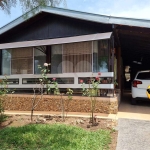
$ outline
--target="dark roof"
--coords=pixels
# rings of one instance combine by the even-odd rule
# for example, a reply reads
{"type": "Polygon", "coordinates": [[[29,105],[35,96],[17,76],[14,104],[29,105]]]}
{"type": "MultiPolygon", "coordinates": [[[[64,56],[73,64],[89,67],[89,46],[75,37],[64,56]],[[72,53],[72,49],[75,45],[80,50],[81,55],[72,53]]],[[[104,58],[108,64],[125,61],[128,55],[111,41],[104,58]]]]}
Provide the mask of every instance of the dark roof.
{"type": "Polygon", "coordinates": [[[150,20],[143,19],[127,18],[121,17],[117,17],[109,15],[105,15],[95,14],[84,12],[76,11],[67,9],[57,8],[47,7],[49,6],[45,7],[38,7],[31,11],[23,15],[6,25],[1,28],[0,29],[0,35],[11,29],[20,24],[40,13],[44,12],[54,14],[68,17],[73,18],[84,20],[101,23],[108,24],[114,24],[125,25],[141,27],[145,27],[150,28],[150,20]],[[27,17],[24,17],[25,16],[27,17]]]}

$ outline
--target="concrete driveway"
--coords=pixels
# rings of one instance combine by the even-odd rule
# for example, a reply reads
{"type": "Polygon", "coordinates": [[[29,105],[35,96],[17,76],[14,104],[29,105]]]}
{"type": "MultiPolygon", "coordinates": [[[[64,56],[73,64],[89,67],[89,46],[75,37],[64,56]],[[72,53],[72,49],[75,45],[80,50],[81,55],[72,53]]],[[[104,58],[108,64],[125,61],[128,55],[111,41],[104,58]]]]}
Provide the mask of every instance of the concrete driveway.
{"type": "Polygon", "coordinates": [[[125,91],[121,102],[119,107],[119,111],[117,115],[117,118],[126,118],[131,119],[146,120],[150,120],[150,101],[140,101],[136,104],[138,105],[131,105],[130,102],[131,95],[131,91],[125,91]]]}
{"type": "Polygon", "coordinates": [[[130,103],[131,93],[130,91],[126,91],[123,96],[119,109],[119,111],[117,115],[118,121],[118,127],[117,125],[118,131],[118,135],[117,146],[116,150],[150,150],[150,108],[150,101],[144,102],[140,102],[136,105],[131,105],[130,103]]]}

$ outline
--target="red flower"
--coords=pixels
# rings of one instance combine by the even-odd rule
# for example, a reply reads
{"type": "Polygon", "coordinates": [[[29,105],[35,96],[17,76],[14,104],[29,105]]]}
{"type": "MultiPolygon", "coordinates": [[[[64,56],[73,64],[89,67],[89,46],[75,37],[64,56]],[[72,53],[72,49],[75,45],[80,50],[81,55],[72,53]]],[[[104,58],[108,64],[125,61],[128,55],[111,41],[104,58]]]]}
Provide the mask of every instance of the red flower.
{"type": "Polygon", "coordinates": [[[55,78],[51,79],[54,81],[57,79],[55,78]]]}
{"type": "Polygon", "coordinates": [[[83,80],[80,80],[81,85],[83,82],[83,80]]]}
{"type": "Polygon", "coordinates": [[[101,75],[101,72],[98,72],[98,75],[101,75]]]}
{"type": "Polygon", "coordinates": [[[98,77],[94,78],[98,81],[101,79],[98,77]]]}

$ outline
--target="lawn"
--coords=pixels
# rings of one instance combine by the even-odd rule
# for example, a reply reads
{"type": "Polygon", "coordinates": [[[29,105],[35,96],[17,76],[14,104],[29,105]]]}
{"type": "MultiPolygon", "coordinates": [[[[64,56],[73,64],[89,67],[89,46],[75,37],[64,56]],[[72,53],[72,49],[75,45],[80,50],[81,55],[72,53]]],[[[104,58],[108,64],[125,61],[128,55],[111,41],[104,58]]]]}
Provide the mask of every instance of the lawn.
{"type": "Polygon", "coordinates": [[[21,149],[28,150],[79,150],[109,150],[109,145],[111,141],[110,132],[109,130],[102,130],[102,129],[95,131],[88,131],[83,129],[79,127],[72,126],[61,124],[50,124],[52,125],[44,124],[30,124],[32,125],[28,125],[20,127],[7,127],[3,129],[0,130],[0,149],[3,150],[23,150],[21,149]]]}

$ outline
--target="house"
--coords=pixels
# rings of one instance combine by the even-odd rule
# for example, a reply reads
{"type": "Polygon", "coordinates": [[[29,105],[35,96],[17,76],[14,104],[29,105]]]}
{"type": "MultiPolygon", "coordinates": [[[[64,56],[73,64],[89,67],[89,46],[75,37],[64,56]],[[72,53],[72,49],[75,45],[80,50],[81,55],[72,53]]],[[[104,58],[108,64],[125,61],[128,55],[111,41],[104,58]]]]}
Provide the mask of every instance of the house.
{"type": "Polygon", "coordinates": [[[118,83],[118,89],[122,90],[125,86],[125,70],[126,66],[130,66],[131,68],[130,76],[128,71],[128,77],[132,78],[137,70],[149,68],[148,64],[150,53],[150,47],[149,43],[150,37],[150,20],[118,17],[94,14],[59,8],[43,7],[38,7],[33,11],[29,12],[6,25],[0,29],[0,58],[1,56],[0,70],[1,78],[3,78],[5,74],[8,76],[9,88],[22,89],[31,89],[35,87],[40,77],[40,71],[37,66],[46,62],[51,64],[50,67],[50,74],[47,75],[51,80],[53,77],[57,78],[57,82],[59,83],[59,88],[64,89],[70,88],[81,89],[80,80],[81,78],[86,83],[86,87],[88,87],[88,79],[91,77],[96,77],[98,72],[101,72],[101,79],[106,78],[108,82],[100,84],[99,88],[108,90],[107,96],[114,96],[114,83],[116,79],[118,83]],[[139,66],[135,65],[135,60],[141,60],[142,56],[143,65],[139,66]]]}

